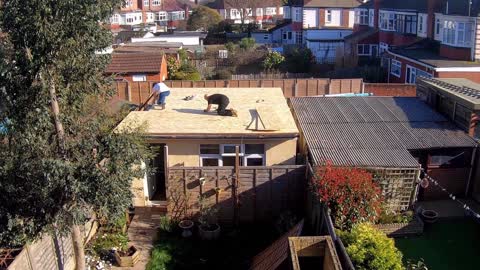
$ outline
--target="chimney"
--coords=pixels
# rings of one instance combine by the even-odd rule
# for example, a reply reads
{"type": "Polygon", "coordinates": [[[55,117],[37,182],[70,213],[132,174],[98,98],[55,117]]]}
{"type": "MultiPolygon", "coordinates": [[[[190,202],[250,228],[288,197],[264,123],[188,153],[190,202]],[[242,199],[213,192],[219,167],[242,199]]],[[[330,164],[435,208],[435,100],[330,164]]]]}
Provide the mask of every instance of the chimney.
{"type": "Polygon", "coordinates": [[[374,2],[374,28],[377,29],[379,28],[379,12],[382,0],[373,0],[374,2]]]}
{"type": "Polygon", "coordinates": [[[442,2],[441,0],[428,0],[427,5],[427,37],[433,39],[434,37],[435,15],[435,11],[437,11],[440,6],[442,2]]]}

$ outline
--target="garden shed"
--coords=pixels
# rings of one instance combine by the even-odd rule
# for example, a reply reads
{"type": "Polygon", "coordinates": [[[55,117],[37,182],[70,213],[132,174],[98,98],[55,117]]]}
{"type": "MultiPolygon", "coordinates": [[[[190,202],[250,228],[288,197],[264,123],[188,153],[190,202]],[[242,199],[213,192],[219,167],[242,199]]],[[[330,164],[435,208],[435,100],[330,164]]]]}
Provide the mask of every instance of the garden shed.
{"type": "Polygon", "coordinates": [[[416,180],[420,175],[422,168],[437,179],[443,186],[460,196],[468,194],[476,142],[447,119],[416,98],[374,97],[305,97],[291,99],[291,105],[300,130],[300,150],[311,162],[315,166],[320,166],[329,160],[335,166],[356,167],[365,168],[373,172],[381,187],[388,206],[394,210],[406,210],[417,197],[421,200],[441,199],[442,194],[434,188],[417,189],[416,180]]]}

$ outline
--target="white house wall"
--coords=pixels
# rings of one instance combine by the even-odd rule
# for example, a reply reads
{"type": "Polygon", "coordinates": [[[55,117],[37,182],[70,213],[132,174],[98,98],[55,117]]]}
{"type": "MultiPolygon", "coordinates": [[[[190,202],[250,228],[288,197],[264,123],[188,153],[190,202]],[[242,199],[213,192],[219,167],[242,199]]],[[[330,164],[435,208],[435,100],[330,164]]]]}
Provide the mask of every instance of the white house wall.
{"type": "Polygon", "coordinates": [[[185,46],[196,46],[201,45],[199,36],[189,37],[182,37],[162,36],[157,36],[159,37],[147,38],[132,38],[132,43],[141,42],[154,42],[159,41],[175,43],[181,43],[185,46]]]}

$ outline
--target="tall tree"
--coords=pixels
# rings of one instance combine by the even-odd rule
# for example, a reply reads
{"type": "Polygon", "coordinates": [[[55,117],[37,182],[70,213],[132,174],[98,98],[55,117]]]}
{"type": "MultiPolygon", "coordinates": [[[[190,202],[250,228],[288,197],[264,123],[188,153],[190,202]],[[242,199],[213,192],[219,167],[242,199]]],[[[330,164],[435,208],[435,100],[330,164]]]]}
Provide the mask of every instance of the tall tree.
{"type": "Polygon", "coordinates": [[[5,33],[0,49],[0,122],[3,126],[0,136],[0,195],[0,247],[20,246],[39,237],[44,233],[72,233],[76,258],[77,269],[85,269],[83,238],[80,233],[80,227],[93,212],[101,219],[110,219],[120,216],[131,203],[130,181],[142,173],[139,165],[146,152],[139,130],[132,128],[121,133],[112,131],[118,121],[118,117],[110,111],[107,103],[113,91],[110,79],[101,75],[110,58],[94,54],[111,45],[111,33],[100,24],[111,16],[113,9],[121,5],[123,0],[85,0],[81,1],[61,0],[4,0],[1,12],[1,28],[5,33]]]}
{"type": "Polygon", "coordinates": [[[222,21],[222,17],[220,15],[216,10],[209,8],[205,6],[199,6],[194,9],[192,13],[189,17],[187,27],[188,30],[195,30],[202,29],[206,31],[216,28],[221,21],[222,21]]]}

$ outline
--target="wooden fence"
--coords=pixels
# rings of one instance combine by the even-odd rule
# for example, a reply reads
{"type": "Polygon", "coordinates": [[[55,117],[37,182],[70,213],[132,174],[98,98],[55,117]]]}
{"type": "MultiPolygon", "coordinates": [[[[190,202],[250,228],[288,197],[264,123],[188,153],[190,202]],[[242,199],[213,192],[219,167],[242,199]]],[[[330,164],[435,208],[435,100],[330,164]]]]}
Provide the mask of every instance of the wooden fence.
{"type": "Polygon", "coordinates": [[[237,193],[233,188],[235,184],[235,167],[170,167],[167,192],[169,198],[168,213],[174,217],[195,216],[200,209],[200,196],[204,206],[215,206],[219,209],[218,218],[220,222],[230,224],[238,218],[238,222],[268,222],[282,213],[289,210],[301,212],[304,204],[304,193],[306,185],[305,166],[275,166],[271,167],[239,167],[239,175],[237,193]],[[236,198],[239,203],[235,206],[236,198]]]}
{"type": "MultiPolygon", "coordinates": [[[[70,234],[63,236],[56,236],[46,235],[40,239],[30,244],[25,245],[20,253],[16,256],[7,269],[12,270],[75,270],[75,264],[73,244],[71,235],[70,234]]],[[[87,243],[96,232],[98,225],[96,221],[91,220],[82,227],[85,240],[87,243]]],[[[4,269],[1,266],[0,269],[4,269]]]]}
{"type": "Polygon", "coordinates": [[[309,78],[314,77],[310,74],[306,73],[290,73],[286,72],[288,73],[268,73],[246,74],[233,74],[231,79],[234,80],[240,80],[271,79],[290,79],[305,78],[309,78]]]}
{"type": "MultiPolygon", "coordinates": [[[[217,80],[195,81],[165,81],[166,85],[173,88],[246,88],[277,87],[282,89],[286,98],[294,97],[313,96],[318,96],[330,94],[355,93],[359,93],[363,91],[363,84],[362,79],[341,79],[335,80],[334,79],[277,79],[243,80],[217,80]]],[[[154,82],[116,82],[116,90],[118,98],[129,101],[136,104],[141,104],[149,97],[154,82]]]]}

